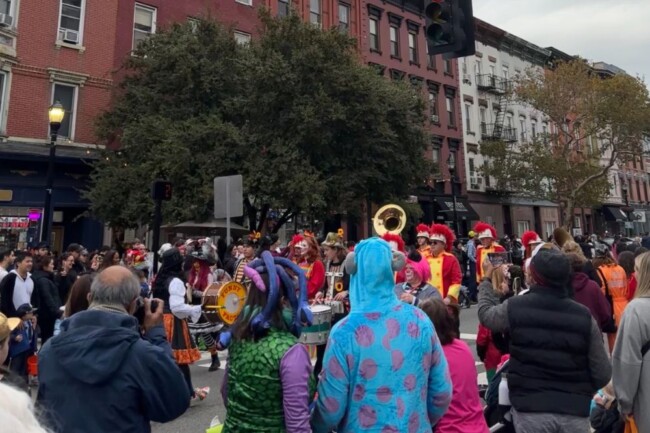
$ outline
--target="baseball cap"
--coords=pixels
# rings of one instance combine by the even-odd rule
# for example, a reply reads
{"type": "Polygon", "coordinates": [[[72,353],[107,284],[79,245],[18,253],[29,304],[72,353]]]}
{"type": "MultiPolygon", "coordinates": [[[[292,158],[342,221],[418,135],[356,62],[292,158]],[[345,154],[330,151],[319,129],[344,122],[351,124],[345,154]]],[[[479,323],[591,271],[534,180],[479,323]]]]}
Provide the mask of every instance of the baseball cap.
{"type": "Polygon", "coordinates": [[[0,313],[0,341],[5,340],[10,334],[20,323],[21,319],[13,317],[8,319],[4,314],[0,313]]]}

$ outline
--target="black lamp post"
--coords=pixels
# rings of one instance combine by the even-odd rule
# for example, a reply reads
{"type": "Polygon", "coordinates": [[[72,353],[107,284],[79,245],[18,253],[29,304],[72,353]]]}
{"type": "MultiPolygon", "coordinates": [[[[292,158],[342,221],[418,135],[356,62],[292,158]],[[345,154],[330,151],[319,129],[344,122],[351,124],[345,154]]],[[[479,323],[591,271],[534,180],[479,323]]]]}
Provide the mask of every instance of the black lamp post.
{"type": "Polygon", "coordinates": [[[632,231],[634,230],[629,228],[628,223],[631,223],[632,221],[631,215],[635,208],[630,207],[629,204],[628,186],[626,182],[622,182],[621,188],[622,192],[623,198],[625,205],[621,210],[625,213],[627,220],[625,224],[626,225],[625,230],[625,235],[627,236],[631,235],[629,234],[628,229],[632,231]]]}
{"type": "Polygon", "coordinates": [[[457,213],[457,202],[456,179],[455,175],[456,171],[456,166],[455,153],[451,151],[447,160],[447,164],[450,176],[451,186],[452,199],[453,203],[453,214],[454,230],[456,237],[459,237],[459,233],[457,213]]]}
{"type": "Polygon", "coordinates": [[[52,228],[53,210],[52,195],[54,176],[54,170],[56,151],[56,143],[58,131],[65,115],[65,109],[58,100],[53,105],[49,107],[48,113],[50,128],[50,146],[46,185],[46,192],[41,237],[41,241],[50,244],[50,240],[52,228]]]}

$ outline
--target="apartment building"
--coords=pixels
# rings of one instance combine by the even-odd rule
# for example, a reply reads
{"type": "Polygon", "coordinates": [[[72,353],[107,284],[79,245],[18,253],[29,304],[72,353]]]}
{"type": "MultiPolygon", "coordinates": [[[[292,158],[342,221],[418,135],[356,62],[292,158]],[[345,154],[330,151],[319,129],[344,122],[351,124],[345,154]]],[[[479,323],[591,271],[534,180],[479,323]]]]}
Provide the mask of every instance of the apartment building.
{"type": "Polygon", "coordinates": [[[526,142],[549,132],[551,126],[544,114],[513,99],[511,91],[512,80],[529,69],[543,73],[551,53],[548,49],[542,48],[479,19],[475,19],[476,27],[476,54],[459,60],[460,69],[463,127],[463,135],[467,153],[465,159],[468,195],[471,204],[483,220],[495,226],[500,235],[509,234],[520,236],[525,230],[534,230],[543,236],[549,235],[559,224],[558,208],[554,203],[514,196],[507,191],[500,191],[493,178],[482,176],[480,169],[485,160],[480,151],[482,143],[486,141],[501,140],[514,144],[526,142]]]}

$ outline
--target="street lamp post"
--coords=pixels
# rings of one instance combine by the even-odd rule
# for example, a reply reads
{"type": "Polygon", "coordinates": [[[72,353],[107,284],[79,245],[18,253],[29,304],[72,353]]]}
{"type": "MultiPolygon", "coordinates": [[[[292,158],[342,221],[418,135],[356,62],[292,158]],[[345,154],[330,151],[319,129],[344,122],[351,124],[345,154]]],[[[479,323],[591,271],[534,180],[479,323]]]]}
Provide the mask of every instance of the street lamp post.
{"type": "Polygon", "coordinates": [[[625,205],[622,209],[626,216],[627,220],[625,224],[625,235],[627,236],[631,235],[629,234],[628,229],[633,231],[633,229],[629,229],[629,225],[632,221],[631,215],[634,209],[629,206],[629,202],[628,187],[627,183],[622,182],[621,189],[625,205]]]}
{"type": "Polygon", "coordinates": [[[456,180],[456,164],[454,152],[450,152],[449,156],[447,160],[447,164],[450,175],[451,187],[453,206],[453,214],[454,230],[456,237],[459,237],[459,233],[457,211],[457,203],[456,180]]]}
{"type": "Polygon", "coordinates": [[[60,102],[56,101],[53,105],[49,107],[48,113],[50,128],[50,144],[48,166],[46,184],[46,190],[42,230],[41,235],[41,241],[49,244],[51,235],[52,228],[53,210],[52,195],[54,176],[54,170],[56,151],[56,143],[58,131],[65,115],[65,110],[60,102]]]}

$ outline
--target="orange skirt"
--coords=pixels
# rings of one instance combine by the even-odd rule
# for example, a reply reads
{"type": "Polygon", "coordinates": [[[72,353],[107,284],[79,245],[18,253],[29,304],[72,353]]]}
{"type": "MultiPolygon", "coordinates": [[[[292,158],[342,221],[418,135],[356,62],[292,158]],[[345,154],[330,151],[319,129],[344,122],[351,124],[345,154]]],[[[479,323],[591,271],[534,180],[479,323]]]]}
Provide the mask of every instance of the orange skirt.
{"type": "Polygon", "coordinates": [[[201,358],[200,352],[199,352],[190,336],[189,329],[186,321],[175,317],[171,312],[163,315],[165,334],[171,346],[173,355],[177,363],[182,365],[191,364],[201,358]]]}

